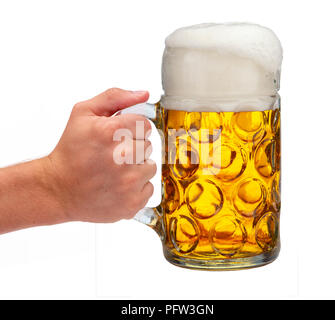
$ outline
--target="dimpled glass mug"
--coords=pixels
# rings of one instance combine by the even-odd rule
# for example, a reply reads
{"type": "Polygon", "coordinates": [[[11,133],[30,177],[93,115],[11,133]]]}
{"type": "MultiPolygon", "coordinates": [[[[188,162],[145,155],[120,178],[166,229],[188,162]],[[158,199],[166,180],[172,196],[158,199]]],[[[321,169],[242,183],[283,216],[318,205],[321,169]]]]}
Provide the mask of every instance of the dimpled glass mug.
{"type": "Polygon", "coordinates": [[[162,173],[162,202],[157,208],[145,208],[138,213],[135,218],[156,230],[162,240],[165,258],[170,262],[181,267],[212,270],[219,270],[249,268],[264,265],[271,262],[278,256],[280,248],[279,230],[280,202],[280,99],[278,95],[282,50],[279,40],[271,30],[254,24],[238,23],[223,24],[204,24],[178,29],[167,38],[162,65],[162,78],[164,93],[160,102],[154,105],[141,103],[122,112],[143,114],[152,120],[161,133],[163,146],[162,173]]]}

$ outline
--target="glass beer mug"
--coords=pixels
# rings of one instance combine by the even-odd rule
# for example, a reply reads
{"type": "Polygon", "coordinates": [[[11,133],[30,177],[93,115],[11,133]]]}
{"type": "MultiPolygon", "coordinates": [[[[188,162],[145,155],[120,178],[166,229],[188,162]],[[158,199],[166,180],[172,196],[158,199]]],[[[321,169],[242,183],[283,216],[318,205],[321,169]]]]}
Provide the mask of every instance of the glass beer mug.
{"type": "Polygon", "coordinates": [[[282,49],[279,41],[271,30],[257,25],[232,23],[234,24],[205,24],[179,29],[167,38],[162,65],[163,95],[160,102],[154,105],[141,104],[127,109],[123,112],[143,114],[152,120],[161,133],[163,146],[162,169],[162,202],[157,208],[145,208],[138,213],[135,218],[156,230],[162,241],[165,258],[170,262],[182,267],[213,270],[236,269],[260,266],[271,262],[278,256],[280,248],[279,230],[280,200],[280,99],[278,94],[282,49]]]}

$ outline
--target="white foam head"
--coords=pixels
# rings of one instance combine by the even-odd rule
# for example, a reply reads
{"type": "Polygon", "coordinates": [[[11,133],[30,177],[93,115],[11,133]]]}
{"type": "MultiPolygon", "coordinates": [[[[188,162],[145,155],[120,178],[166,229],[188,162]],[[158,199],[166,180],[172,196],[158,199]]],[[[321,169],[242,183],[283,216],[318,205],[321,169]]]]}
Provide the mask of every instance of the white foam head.
{"type": "Polygon", "coordinates": [[[162,99],[162,104],[165,108],[190,111],[242,111],[265,110],[272,108],[274,98],[279,88],[279,81],[282,58],[282,47],[277,37],[270,29],[255,24],[245,23],[228,23],[226,24],[202,24],[178,29],[166,38],[162,66],[162,81],[165,94],[162,99]]]}

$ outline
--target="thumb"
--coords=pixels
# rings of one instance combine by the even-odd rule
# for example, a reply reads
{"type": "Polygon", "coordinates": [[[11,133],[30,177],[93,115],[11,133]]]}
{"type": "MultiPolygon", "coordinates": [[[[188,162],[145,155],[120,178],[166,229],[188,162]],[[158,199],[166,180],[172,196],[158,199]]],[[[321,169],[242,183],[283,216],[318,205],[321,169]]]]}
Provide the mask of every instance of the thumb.
{"type": "Polygon", "coordinates": [[[147,101],[149,97],[148,91],[130,91],[117,88],[111,88],[98,95],[93,98],[80,103],[82,110],[89,114],[93,114],[99,116],[110,116],[116,112],[120,110],[134,105],[140,103],[147,101]]]}

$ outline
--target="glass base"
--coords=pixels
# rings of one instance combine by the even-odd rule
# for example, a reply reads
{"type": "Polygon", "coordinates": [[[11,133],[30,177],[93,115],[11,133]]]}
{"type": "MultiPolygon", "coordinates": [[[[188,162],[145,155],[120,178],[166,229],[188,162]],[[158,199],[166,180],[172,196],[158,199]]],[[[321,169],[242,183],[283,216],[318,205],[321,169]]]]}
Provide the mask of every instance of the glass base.
{"type": "Polygon", "coordinates": [[[280,250],[279,246],[270,251],[266,252],[258,255],[244,258],[236,258],[217,260],[210,260],[194,259],[186,257],[181,257],[174,254],[164,249],[164,255],[167,260],[171,263],[177,266],[190,269],[204,270],[213,271],[236,270],[254,268],[263,266],[268,264],[274,261],[278,257],[280,250]]]}

